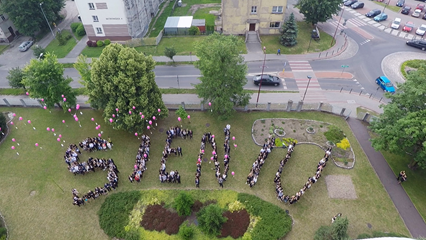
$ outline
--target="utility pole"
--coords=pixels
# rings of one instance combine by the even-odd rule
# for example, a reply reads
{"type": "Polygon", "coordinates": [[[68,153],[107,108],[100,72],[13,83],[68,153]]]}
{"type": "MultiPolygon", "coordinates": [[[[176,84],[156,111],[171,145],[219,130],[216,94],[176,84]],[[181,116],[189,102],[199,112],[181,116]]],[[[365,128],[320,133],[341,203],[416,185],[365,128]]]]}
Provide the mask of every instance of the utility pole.
{"type": "Polygon", "coordinates": [[[335,39],[338,28],[340,26],[340,22],[342,18],[344,11],[344,6],[342,6],[342,12],[341,14],[337,25],[336,28],[334,35],[332,39],[330,47],[334,46],[333,45],[333,43],[335,39]]]}
{"type": "Polygon", "coordinates": [[[266,58],[266,48],[264,45],[263,49],[264,53],[264,59],[263,63],[261,76],[259,86],[258,94],[256,104],[256,109],[258,105],[259,95],[260,97],[260,92],[263,76],[265,66],[266,58]]]}
{"type": "Polygon", "coordinates": [[[39,4],[45,19],[51,32],[53,37],[55,38],[55,36],[52,29],[46,16],[42,7],[42,4],[45,2],[42,2],[39,4]]]}
{"type": "Polygon", "coordinates": [[[305,98],[305,97],[310,84],[311,79],[312,77],[311,76],[307,76],[308,80],[308,83],[306,88],[305,91],[302,101],[303,103],[305,98]]]}

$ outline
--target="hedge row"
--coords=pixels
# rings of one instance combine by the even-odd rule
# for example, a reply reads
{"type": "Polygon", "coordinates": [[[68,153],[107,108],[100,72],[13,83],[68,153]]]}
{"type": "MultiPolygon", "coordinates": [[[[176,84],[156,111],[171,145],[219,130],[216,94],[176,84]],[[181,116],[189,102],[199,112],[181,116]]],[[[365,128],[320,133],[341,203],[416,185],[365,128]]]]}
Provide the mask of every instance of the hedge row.
{"type": "Polygon", "coordinates": [[[252,215],[261,217],[261,221],[256,224],[251,234],[253,240],[276,239],[282,239],[287,233],[291,231],[292,227],[292,219],[284,210],[277,206],[271,203],[265,201],[255,196],[243,193],[238,193],[238,200],[246,206],[246,210],[252,215]]]}
{"type": "Polygon", "coordinates": [[[100,47],[109,45],[112,42],[108,39],[107,39],[103,41],[102,40],[94,41],[89,40],[86,42],[87,46],[92,47],[100,47]]]}
{"type": "MultiPolygon", "coordinates": [[[[138,201],[141,197],[141,191],[131,191],[129,192],[123,192],[111,195],[106,198],[100,209],[98,213],[99,217],[99,222],[101,227],[108,236],[112,237],[116,237],[121,239],[126,238],[127,240],[130,236],[125,230],[125,226],[128,224],[130,212],[132,211],[134,206],[138,201]]],[[[133,233],[129,234],[132,235],[133,233]]]]}

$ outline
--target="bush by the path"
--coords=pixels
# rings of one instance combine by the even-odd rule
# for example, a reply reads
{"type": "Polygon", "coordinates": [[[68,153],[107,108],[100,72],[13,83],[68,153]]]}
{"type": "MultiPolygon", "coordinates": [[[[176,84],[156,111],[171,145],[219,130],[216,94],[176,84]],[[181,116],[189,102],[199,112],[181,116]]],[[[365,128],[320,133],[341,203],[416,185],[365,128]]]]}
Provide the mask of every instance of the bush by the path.
{"type": "Polygon", "coordinates": [[[243,210],[239,211],[230,212],[229,210],[222,215],[228,219],[222,226],[222,227],[220,238],[230,236],[235,239],[243,236],[247,229],[250,223],[250,217],[248,213],[244,208],[243,210]]]}
{"type": "Polygon", "coordinates": [[[252,215],[258,216],[262,219],[255,226],[251,234],[252,240],[276,239],[280,239],[284,237],[292,228],[292,220],[284,210],[273,204],[265,201],[255,196],[244,193],[238,193],[238,200],[246,206],[246,210],[252,215]]]}
{"type": "Polygon", "coordinates": [[[200,229],[206,234],[209,235],[213,235],[215,236],[219,234],[221,230],[222,226],[222,224],[226,222],[228,220],[222,214],[222,210],[217,204],[213,204],[208,206],[201,209],[197,214],[197,218],[199,225],[200,229]]]}
{"type": "Polygon", "coordinates": [[[98,213],[99,217],[99,221],[100,227],[104,230],[107,235],[111,237],[126,238],[126,232],[124,227],[126,226],[129,220],[129,215],[135,204],[137,203],[141,196],[141,193],[138,191],[131,191],[129,192],[125,192],[109,195],[105,200],[100,209],[98,213]]]}
{"type": "Polygon", "coordinates": [[[179,215],[180,216],[189,216],[191,213],[191,209],[194,203],[194,201],[191,195],[183,191],[182,190],[176,198],[174,203],[174,207],[179,215]]]}
{"type": "Polygon", "coordinates": [[[165,208],[161,205],[156,204],[154,205],[149,205],[146,209],[141,222],[141,226],[147,230],[153,231],[155,230],[159,232],[165,230],[165,233],[169,235],[176,234],[179,232],[179,226],[185,221],[185,217],[180,216],[176,213],[169,210],[165,208]]]}
{"type": "Polygon", "coordinates": [[[189,240],[193,238],[194,232],[194,228],[186,224],[182,224],[179,230],[179,236],[183,239],[185,240],[189,240]]]}

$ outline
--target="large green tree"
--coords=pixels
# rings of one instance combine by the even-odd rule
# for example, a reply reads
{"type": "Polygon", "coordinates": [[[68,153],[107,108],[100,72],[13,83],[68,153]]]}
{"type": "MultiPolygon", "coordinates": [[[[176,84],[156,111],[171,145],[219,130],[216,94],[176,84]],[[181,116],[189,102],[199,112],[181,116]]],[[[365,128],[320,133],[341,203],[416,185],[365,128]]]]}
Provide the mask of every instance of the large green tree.
{"type": "Polygon", "coordinates": [[[282,33],[280,37],[280,43],[285,46],[289,47],[294,46],[297,44],[297,36],[298,32],[297,25],[295,21],[294,15],[295,14],[291,13],[289,18],[285,23],[283,26],[282,31],[282,33]]]}
{"type": "Polygon", "coordinates": [[[320,22],[325,22],[329,19],[331,19],[333,15],[338,13],[340,9],[341,0],[326,0],[322,1],[314,0],[299,0],[298,4],[296,5],[299,9],[300,13],[304,14],[304,19],[305,21],[314,25],[320,22]]]}
{"type": "Polygon", "coordinates": [[[22,68],[16,67],[17,68],[13,68],[8,72],[9,74],[6,78],[8,79],[9,83],[9,85],[13,88],[21,88],[25,89],[25,86],[23,82],[24,76],[24,72],[22,68]]]}
{"type": "Polygon", "coordinates": [[[426,65],[421,65],[416,71],[408,74],[406,82],[398,85],[398,89],[395,94],[388,94],[387,96],[392,102],[382,106],[384,111],[377,120],[371,123],[371,129],[379,135],[372,139],[372,146],[378,151],[383,150],[404,156],[411,154],[413,161],[409,164],[412,166],[418,165],[423,168],[426,168],[426,87],[423,80],[426,79],[426,65]]]}
{"type": "Polygon", "coordinates": [[[68,77],[66,78],[63,76],[64,72],[63,66],[57,60],[57,56],[48,52],[43,60],[32,59],[28,65],[24,69],[24,77],[23,82],[28,90],[30,98],[43,98],[48,109],[52,108],[56,104],[61,107],[67,108],[76,106],[76,96],[75,92],[70,85],[72,79],[68,77]]]}
{"type": "Polygon", "coordinates": [[[197,220],[199,224],[200,229],[206,234],[215,236],[219,234],[222,227],[222,224],[226,222],[227,218],[222,215],[222,209],[216,204],[212,204],[202,208],[197,214],[197,220]]]}
{"type": "Polygon", "coordinates": [[[56,22],[60,19],[59,13],[65,5],[65,0],[2,0],[0,6],[1,11],[5,12],[9,17],[17,28],[21,34],[32,36],[41,29],[48,29],[46,20],[43,15],[41,8],[42,7],[45,15],[51,25],[56,22]],[[43,5],[40,8],[40,3],[43,5]]]}
{"type": "Polygon", "coordinates": [[[208,102],[212,103],[211,110],[222,119],[228,118],[234,110],[234,106],[244,106],[248,104],[250,98],[249,94],[245,92],[243,88],[247,81],[246,77],[247,67],[239,51],[239,46],[243,43],[234,35],[227,36],[214,33],[195,45],[196,54],[199,59],[194,65],[201,70],[200,83],[195,86],[198,96],[208,102]]]}
{"type": "Polygon", "coordinates": [[[155,67],[155,62],[151,56],[146,56],[142,53],[137,52],[134,48],[125,47],[119,44],[109,44],[102,52],[99,59],[93,59],[91,66],[91,73],[90,80],[86,74],[82,77],[88,90],[89,102],[94,109],[103,109],[103,116],[106,122],[118,129],[134,132],[142,132],[149,124],[148,120],[163,118],[168,115],[168,110],[162,100],[162,95],[155,81],[155,74],[153,71],[155,67]],[[143,120],[139,112],[144,116],[143,120]]]}

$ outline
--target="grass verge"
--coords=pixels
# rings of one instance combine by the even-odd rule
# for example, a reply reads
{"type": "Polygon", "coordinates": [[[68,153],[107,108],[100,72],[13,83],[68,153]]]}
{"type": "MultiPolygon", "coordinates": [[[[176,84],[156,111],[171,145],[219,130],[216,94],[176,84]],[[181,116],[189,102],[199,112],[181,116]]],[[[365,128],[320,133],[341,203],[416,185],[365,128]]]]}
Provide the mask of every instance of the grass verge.
{"type": "Polygon", "coordinates": [[[312,40],[309,46],[309,43],[311,38],[312,26],[305,22],[297,22],[298,30],[297,45],[290,47],[285,47],[279,43],[279,39],[280,35],[266,35],[260,36],[262,42],[262,46],[266,46],[266,54],[276,54],[279,47],[282,54],[303,54],[313,52],[321,52],[331,48],[330,44],[332,40],[332,36],[320,30],[320,34],[321,38],[319,41],[312,40]],[[308,52],[308,45],[310,50],[308,52]]]}
{"type": "Polygon", "coordinates": [[[9,47],[9,45],[0,45],[0,55],[4,53],[3,52],[7,50],[9,47]]]}
{"type": "Polygon", "coordinates": [[[46,48],[46,52],[51,52],[55,54],[58,58],[63,58],[74,48],[77,43],[73,37],[72,36],[69,30],[62,30],[64,37],[71,36],[71,38],[67,40],[66,44],[61,46],[60,46],[58,41],[56,38],[50,42],[50,43],[46,48]]]}
{"type": "Polygon", "coordinates": [[[412,60],[409,60],[402,63],[401,66],[400,71],[404,78],[407,78],[407,73],[405,68],[408,67],[416,69],[420,67],[421,64],[426,65],[426,60],[416,59],[412,60]]]}
{"type": "Polygon", "coordinates": [[[390,5],[383,2],[372,1],[374,2],[374,3],[383,7],[385,7],[385,5],[387,5],[386,9],[390,9],[391,11],[399,13],[401,11],[401,7],[390,5]]]}
{"type": "MultiPolygon", "coordinates": [[[[158,125],[151,132],[144,132],[151,136],[150,160],[141,183],[129,183],[127,176],[132,171],[134,160],[140,141],[134,134],[115,130],[103,121],[102,112],[89,109],[81,109],[77,112],[81,125],[72,118],[72,114],[56,108],[50,112],[40,108],[2,108],[2,112],[12,111],[23,118],[23,122],[16,120],[7,139],[0,146],[0,204],[3,215],[7,217],[10,234],[16,239],[82,239],[103,240],[109,238],[100,228],[96,215],[106,197],[102,197],[80,208],[72,205],[71,189],[75,188],[83,192],[105,183],[106,172],[101,171],[75,176],[68,171],[63,159],[67,144],[80,142],[87,137],[96,136],[100,131],[95,129],[96,123],[101,124],[104,138],[110,137],[114,144],[113,151],[103,152],[84,153],[79,157],[84,160],[89,157],[112,158],[120,171],[120,184],[117,192],[150,189],[187,189],[195,190],[194,181],[196,158],[202,133],[207,131],[217,134],[216,140],[220,145],[224,140],[223,127],[229,123],[238,148],[232,147],[230,169],[236,173],[234,177],[229,176],[225,184],[225,189],[255,195],[290,212],[295,223],[291,232],[286,236],[286,240],[305,239],[312,239],[316,230],[322,225],[330,223],[330,218],[340,211],[350,220],[349,237],[354,238],[361,233],[371,234],[373,231],[394,232],[405,235],[409,234],[397,211],[347,124],[342,118],[332,115],[315,112],[237,112],[228,121],[220,121],[208,112],[187,111],[191,116],[190,122],[186,119],[179,123],[174,112],[170,112],[170,117],[157,121],[158,125]],[[263,166],[257,184],[251,189],[245,183],[248,172],[260,149],[252,142],[251,127],[255,119],[288,118],[319,120],[335,125],[345,132],[357,157],[357,163],[354,169],[348,170],[338,168],[330,163],[324,171],[321,179],[295,205],[285,205],[277,201],[273,177],[285,152],[283,149],[274,149],[263,166]],[[161,184],[158,179],[158,168],[164,147],[165,133],[159,131],[178,124],[194,130],[194,140],[173,139],[172,147],[181,146],[184,152],[182,157],[171,156],[167,163],[167,169],[178,169],[182,177],[182,184],[161,184]],[[345,175],[350,176],[355,187],[357,199],[350,200],[329,198],[325,181],[326,175],[345,175]],[[63,148],[58,142],[54,133],[45,131],[46,127],[55,128],[55,134],[62,134],[63,148]],[[367,223],[371,224],[375,228],[368,228],[367,223]],[[27,120],[32,120],[32,125],[27,124],[27,120]],[[70,231],[70,225],[74,229],[79,231],[70,231]],[[17,147],[12,151],[11,146],[17,147]],[[9,141],[14,138],[16,142],[9,141]]],[[[324,152],[314,145],[299,144],[283,171],[282,180],[286,192],[293,193],[299,190],[309,176],[314,173],[319,159],[323,156],[324,152]]],[[[200,188],[206,190],[215,190],[219,189],[211,164],[204,162],[200,188]]],[[[408,185],[413,180],[408,171],[408,185]]],[[[218,154],[223,154],[221,147],[218,154]]]]}
{"type": "Polygon", "coordinates": [[[102,52],[105,47],[106,46],[100,47],[90,47],[86,46],[81,53],[89,58],[99,57],[100,56],[102,52]]]}
{"type": "Polygon", "coordinates": [[[157,37],[158,35],[163,29],[168,17],[171,16],[174,1],[170,1],[167,3],[164,4],[168,4],[165,8],[163,7],[164,9],[160,16],[158,16],[156,21],[154,25],[152,27],[149,37],[157,37]]]}

